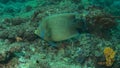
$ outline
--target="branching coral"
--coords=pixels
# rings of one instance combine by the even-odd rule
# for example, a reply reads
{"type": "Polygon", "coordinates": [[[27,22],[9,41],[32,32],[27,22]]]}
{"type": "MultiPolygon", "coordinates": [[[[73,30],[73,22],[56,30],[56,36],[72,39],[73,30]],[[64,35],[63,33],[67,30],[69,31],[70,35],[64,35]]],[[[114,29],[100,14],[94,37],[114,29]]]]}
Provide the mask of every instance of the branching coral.
{"type": "Polygon", "coordinates": [[[106,47],[104,50],[104,55],[106,59],[106,66],[111,66],[113,64],[116,52],[111,48],[110,47],[106,47]]]}

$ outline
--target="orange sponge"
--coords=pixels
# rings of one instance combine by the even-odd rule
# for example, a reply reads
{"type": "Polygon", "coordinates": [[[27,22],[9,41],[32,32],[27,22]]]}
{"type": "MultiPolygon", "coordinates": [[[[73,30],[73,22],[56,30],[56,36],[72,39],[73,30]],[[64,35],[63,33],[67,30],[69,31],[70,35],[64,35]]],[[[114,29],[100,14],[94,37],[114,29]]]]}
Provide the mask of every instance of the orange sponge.
{"type": "Polygon", "coordinates": [[[111,66],[113,64],[115,55],[116,53],[112,48],[108,47],[107,46],[104,50],[104,54],[106,59],[106,66],[111,66]]]}

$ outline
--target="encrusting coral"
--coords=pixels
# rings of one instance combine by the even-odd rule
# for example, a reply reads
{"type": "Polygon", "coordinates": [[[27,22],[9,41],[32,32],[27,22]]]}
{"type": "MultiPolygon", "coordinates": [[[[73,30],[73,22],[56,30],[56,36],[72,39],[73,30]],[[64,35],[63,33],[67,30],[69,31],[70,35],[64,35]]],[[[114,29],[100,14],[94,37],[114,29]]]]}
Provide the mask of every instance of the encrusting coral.
{"type": "Polygon", "coordinates": [[[108,47],[107,46],[104,50],[104,55],[106,59],[106,66],[112,66],[112,65],[114,62],[115,55],[116,53],[112,48],[108,47]]]}

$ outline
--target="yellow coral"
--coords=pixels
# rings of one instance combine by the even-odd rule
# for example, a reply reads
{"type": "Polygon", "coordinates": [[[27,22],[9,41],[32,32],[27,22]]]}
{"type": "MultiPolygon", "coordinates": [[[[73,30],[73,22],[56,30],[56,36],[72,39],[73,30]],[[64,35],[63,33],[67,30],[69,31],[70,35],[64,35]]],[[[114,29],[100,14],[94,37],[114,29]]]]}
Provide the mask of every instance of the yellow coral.
{"type": "Polygon", "coordinates": [[[116,53],[112,48],[108,47],[107,46],[104,50],[104,54],[106,59],[106,66],[111,66],[113,64],[115,55],[116,53]]]}

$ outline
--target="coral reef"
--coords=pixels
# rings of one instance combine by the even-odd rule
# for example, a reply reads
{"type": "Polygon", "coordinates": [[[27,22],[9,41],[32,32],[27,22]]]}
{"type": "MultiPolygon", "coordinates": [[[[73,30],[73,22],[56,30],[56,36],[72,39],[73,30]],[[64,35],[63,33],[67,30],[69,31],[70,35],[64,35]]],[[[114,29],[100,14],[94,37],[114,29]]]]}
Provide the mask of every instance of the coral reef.
{"type": "Polygon", "coordinates": [[[120,66],[120,17],[119,0],[0,0],[0,54],[0,68],[119,68],[120,66]],[[49,37],[49,40],[41,37],[40,34],[39,28],[41,28],[40,26],[44,27],[42,30],[45,28],[48,32],[45,34],[49,35],[53,35],[49,37]],[[75,34],[73,33],[78,34],[80,35],[74,37],[70,37],[74,35],[75,34]],[[35,30],[38,30],[36,36],[35,31],[35,30]],[[46,27],[42,26],[43,23],[46,27]],[[58,42],[56,42],[56,37],[57,39],[58,42]],[[73,14],[74,15],[70,15],[70,17],[69,14],[73,14]],[[51,45],[55,45],[56,46],[51,46],[51,45]],[[66,14],[68,14],[68,15],[67,17],[66,14]]]}

